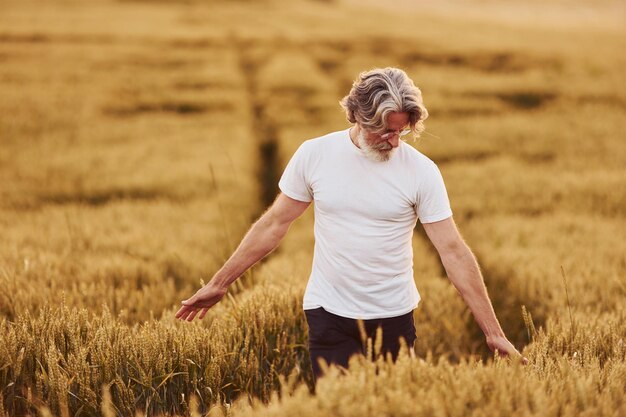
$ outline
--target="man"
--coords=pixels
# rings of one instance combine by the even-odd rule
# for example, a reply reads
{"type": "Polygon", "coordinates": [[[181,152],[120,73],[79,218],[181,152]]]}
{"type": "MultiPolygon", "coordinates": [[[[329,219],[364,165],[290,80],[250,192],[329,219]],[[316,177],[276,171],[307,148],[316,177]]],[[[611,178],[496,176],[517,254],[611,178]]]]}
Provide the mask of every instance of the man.
{"type": "Polygon", "coordinates": [[[352,127],[304,142],[289,162],[279,182],[281,192],[267,212],[254,224],[232,256],[207,284],[186,301],[176,314],[176,318],[192,321],[198,313],[200,318],[225,295],[230,284],[278,245],[292,223],[315,201],[315,244],[313,265],[303,304],[309,328],[309,348],[315,376],[321,375],[320,359],[346,367],[350,356],[363,352],[363,335],[372,337],[378,327],[382,327],[382,352],[397,357],[401,337],[411,347],[416,337],[412,314],[420,299],[412,274],[412,234],[418,218],[438,252],[449,278],[464,298],[485,335],[488,346],[504,355],[520,355],[504,334],[492,308],[477,262],[456,228],[441,173],[432,161],[400,139],[408,133],[419,135],[424,129],[423,121],[428,115],[420,91],[404,71],[396,68],[383,68],[360,73],[349,94],[340,102],[352,127]]]}

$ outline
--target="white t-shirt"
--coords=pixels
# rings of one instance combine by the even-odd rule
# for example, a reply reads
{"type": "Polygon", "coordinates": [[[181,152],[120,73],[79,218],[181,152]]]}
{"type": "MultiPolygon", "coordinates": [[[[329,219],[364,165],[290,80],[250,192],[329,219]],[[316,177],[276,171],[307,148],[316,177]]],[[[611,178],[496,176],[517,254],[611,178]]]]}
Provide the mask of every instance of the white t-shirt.
{"type": "Polygon", "coordinates": [[[305,310],[320,307],[339,316],[357,319],[385,318],[405,314],[417,307],[420,299],[413,277],[412,234],[418,217],[422,223],[436,222],[450,217],[452,213],[442,177],[434,162],[409,145],[402,141],[389,161],[377,162],[369,159],[350,139],[347,129],[303,142],[290,160],[279,182],[279,187],[284,194],[296,200],[307,202],[314,200],[315,230],[315,244],[312,270],[304,296],[303,306],[305,310]]]}

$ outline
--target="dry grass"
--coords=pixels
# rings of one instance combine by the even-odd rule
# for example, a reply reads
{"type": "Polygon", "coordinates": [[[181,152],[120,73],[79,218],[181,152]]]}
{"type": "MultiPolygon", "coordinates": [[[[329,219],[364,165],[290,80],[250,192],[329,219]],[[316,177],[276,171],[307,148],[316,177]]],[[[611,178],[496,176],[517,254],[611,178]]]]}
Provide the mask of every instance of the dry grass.
{"type": "Polygon", "coordinates": [[[624,415],[626,263],[624,257],[626,146],[622,138],[626,100],[623,26],[615,24],[620,4],[587,2],[574,9],[568,0],[506,8],[491,1],[474,1],[474,13],[458,2],[391,10],[358,6],[349,1],[245,2],[2,2],[0,18],[0,344],[0,415],[124,415],[141,414],[218,415],[564,415],[624,415]],[[447,184],[456,221],[479,260],[495,309],[506,332],[530,360],[528,367],[492,359],[469,311],[444,275],[438,257],[420,228],[414,236],[415,276],[423,300],[415,314],[418,338],[414,355],[404,355],[398,363],[357,361],[346,376],[332,369],[313,394],[306,345],[306,328],[300,302],[313,255],[312,209],[296,222],[278,250],[234,285],[229,297],[212,310],[201,324],[178,323],[172,318],[177,304],[221,266],[252,221],[273,198],[281,170],[301,141],[347,126],[337,103],[360,70],[389,64],[403,67],[422,89],[429,112],[426,135],[413,144],[439,164],[447,184]],[[555,14],[561,17],[557,25],[546,24],[555,14]]]}

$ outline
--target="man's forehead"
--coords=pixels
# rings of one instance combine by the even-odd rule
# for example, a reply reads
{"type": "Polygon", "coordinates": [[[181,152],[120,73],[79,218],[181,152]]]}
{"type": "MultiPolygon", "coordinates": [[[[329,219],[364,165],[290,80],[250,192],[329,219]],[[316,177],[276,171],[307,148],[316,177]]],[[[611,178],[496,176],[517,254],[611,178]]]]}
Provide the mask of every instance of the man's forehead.
{"type": "Polygon", "coordinates": [[[409,122],[409,114],[406,112],[392,112],[387,115],[386,120],[386,124],[387,128],[394,130],[400,129],[406,126],[409,122]]]}

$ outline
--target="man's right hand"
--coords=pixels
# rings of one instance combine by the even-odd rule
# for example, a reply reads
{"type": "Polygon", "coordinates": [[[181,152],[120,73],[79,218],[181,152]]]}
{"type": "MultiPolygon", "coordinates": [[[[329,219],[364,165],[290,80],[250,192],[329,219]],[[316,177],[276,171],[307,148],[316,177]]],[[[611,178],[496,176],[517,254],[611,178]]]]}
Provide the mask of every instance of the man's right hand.
{"type": "Polygon", "coordinates": [[[203,319],[209,309],[222,299],[226,293],[227,289],[215,286],[210,282],[200,289],[189,299],[182,301],[182,305],[176,314],[175,317],[182,320],[192,321],[200,312],[199,319],[203,319]]]}
{"type": "Polygon", "coordinates": [[[182,302],[182,306],[175,315],[177,319],[192,321],[198,313],[201,320],[206,314],[208,310],[223,298],[229,285],[249,268],[274,249],[286,233],[291,223],[304,212],[311,202],[305,202],[293,199],[280,192],[275,201],[272,205],[251,228],[233,254],[215,275],[211,281],[199,290],[190,298],[182,302]]]}

